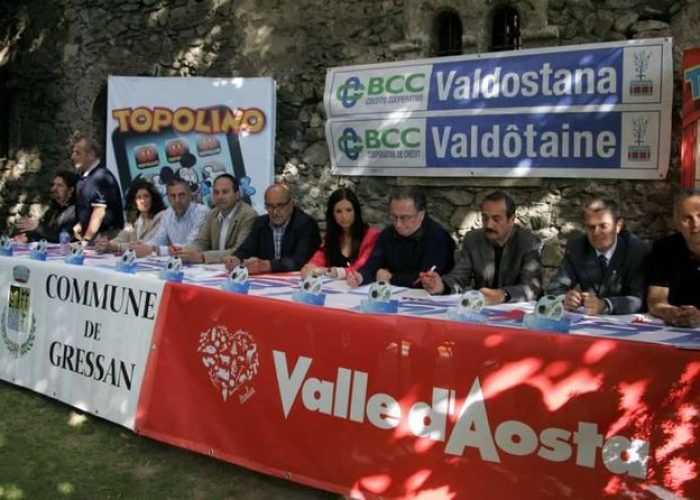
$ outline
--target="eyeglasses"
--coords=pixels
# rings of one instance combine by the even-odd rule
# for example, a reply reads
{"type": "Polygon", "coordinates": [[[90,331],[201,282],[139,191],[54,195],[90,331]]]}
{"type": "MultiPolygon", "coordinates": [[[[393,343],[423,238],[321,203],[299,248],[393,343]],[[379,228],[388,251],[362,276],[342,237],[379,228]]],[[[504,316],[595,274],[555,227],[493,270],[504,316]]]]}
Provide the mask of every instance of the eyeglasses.
{"type": "Polygon", "coordinates": [[[403,225],[407,224],[408,223],[416,217],[420,212],[416,212],[415,214],[409,215],[396,215],[392,214],[391,213],[390,218],[393,224],[399,223],[403,225]]]}
{"type": "Polygon", "coordinates": [[[280,210],[287,206],[291,201],[291,198],[286,201],[287,202],[275,204],[270,204],[266,203],[264,204],[265,208],[268,212],[280,210]]]}

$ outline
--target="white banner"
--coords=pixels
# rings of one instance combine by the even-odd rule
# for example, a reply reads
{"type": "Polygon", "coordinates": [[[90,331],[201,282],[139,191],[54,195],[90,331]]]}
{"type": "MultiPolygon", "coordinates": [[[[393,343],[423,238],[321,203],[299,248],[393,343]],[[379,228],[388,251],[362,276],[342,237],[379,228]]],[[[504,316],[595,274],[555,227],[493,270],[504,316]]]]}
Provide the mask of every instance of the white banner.
{"type": "Polygon", "coordinates": [[[511,177],[570,177],[664,179],[669,165],[673,83],[671,39],[654,39],[537,49],[393,63],[334,68],[328,70],[324,99],[327,114],[326,133],[334,175],[476,176],[511,177]]]}
{"type": "Polygon", "coordinates": [[[141,385],[164,284],[160,280],[139,278],[106,270],[56,263],[48,264],[27,259],[0,257],[0,379],[23,386],[132,429],[141,385]]]}
{"type": "Polygon", "coordinates": [[[137,77],[110,76],[108,82],[107,153],[107,165],[119,179],[124,194],[135,177],[144,177],[153,181],[165,198],[165,187],[169,179],[177,174],[189,182],[196,201],[211,205],[212,180],[221,173],[230,173],[240,181],[243,200],[250,202],[261,214],[264,209],[263,191],[274,181],[274,164],[276,91],[275,82],[269,78],[137,77]],[[194,165],[180,164],[185,153],[191,153],[194,165]]]}

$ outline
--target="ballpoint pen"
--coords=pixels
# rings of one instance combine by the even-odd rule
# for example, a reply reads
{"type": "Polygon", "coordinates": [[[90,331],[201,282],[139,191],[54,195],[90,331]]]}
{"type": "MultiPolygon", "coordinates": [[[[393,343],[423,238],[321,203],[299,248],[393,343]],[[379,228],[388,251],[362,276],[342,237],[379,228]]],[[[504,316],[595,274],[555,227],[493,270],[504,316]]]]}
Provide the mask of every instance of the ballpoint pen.
{"type": "Polygon", "coordinates": [[[430,273],[435,271],[436,267],[434,264],[429,270],[424,272],[420,272],[418,276],[411,285],[415,285],[419,283],[423,277],[430,273]]]}

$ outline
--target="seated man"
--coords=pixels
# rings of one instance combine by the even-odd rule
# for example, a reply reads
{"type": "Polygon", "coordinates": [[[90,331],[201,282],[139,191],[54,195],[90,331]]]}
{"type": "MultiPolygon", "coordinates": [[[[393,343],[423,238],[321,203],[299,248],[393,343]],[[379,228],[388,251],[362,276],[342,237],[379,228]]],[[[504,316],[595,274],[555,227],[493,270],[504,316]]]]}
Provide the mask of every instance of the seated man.
{"type": "Polygon", "coordinates": [[[416,187],[404,186],[393,190],[390,200],[390,214],[392,225],[385,228],[380,234],[373,250],[366,263],[356,272],[348,272],[347,281],[350,286],[354,286],[375,281],[385,281],[397,286],[420,287],[420,275],[432,269],[440,273],[448,272],[453,266],[455,243],[446,230],[439,224],[426,215],[426,195],[416,187]]]}
{"type": "Polygon", "coordinates": [[[231,174],[223,174],[216,177],[213,184],[212,196],[215,207],[208,215],[191,245],[181,249],[174,254],[181,257],[183,261],[198,263],[221,263],[224,257],[236,251],[245,240],[250,232],[257,214],[254,209],[244,202],[240,202],[239,187],[238,181],[231,174]]]}
{"type": "Polygon", "coordinates": [[[83,241],[91,242],[98,237],[110,239],[116,236],[121,230],[124,224],[122,199],[118,183],[112,174],[100,160],[99,146],[90,138],[84,137],[77,140],[73,146],[71,158],[75,168],[79,176],[76,188],[76,212],[77,222],[72,229],[76,239],[83,241]]]}
{"type": "Polygon", "coordinates": [[[678,232],[654,242],[652,252],[648,296],[648,306],[651,313],[660,318],[667,324],[675,326],[696,328],[700,326],[700,189],[687,189],[678,194],[674,202],[674,227],[678,232]]]}
{"type": "Polygon", "coordinates": [[[192,202],[192,194],[187,182],[179,177],[176,177],[167,182],[166,193],[170,206],[163,214],[155,235],[146,242],[139,241],[132,243],[131,247],[139,258],[150,254],[163,256],[168,255],[174,255],[179,251],[180,247],[191,244],[194,240],[209,210],[204,205],[192,202]]]}
{"type": "Polygon", "coordinates": [[[567,310],[575,311],[582,307],[587,315],[613,314],[631,314],[641,310],[646,291],[646,269],[650,247],[631,233],[622,230],[624,222],[620,215],[618,204],[612,200],[594,200],[584,208],[586,234],[572,238],[567,243],[564,258],[546,293],[556,295],[565,294],[564,306],[567,310]]]}
{"type": "Polygon", "coordinates": [[[60,233],[65,231],[72,237],[73,226],[76,222],[75,209],[75,195],[76,175],[68,171],[57,171],[50,185],[51,204],[40,220],[28,217],[17,220],[16,225],[20,233],[14,238],[21,242],[44,240],[58,244],[60,233]]]}
{"type": "Polygon", "coordinates": [[[425,273],[422,279],[424,288],[431,294],[461,293],[472,288],[482,293],[488,305],[510,302],[529,301],[536,300],[542,293],[542,275],[540,255],[541,243],[538,237],[515,224],[516,205],[510,196],[504,192],[496,191],[485,197],[481,204],[481,213],[483,228],[470,231],[465,236],[460,253],[461,259],[450,273],[442,277],[436,272],[425,273]]]}
{"type": "Polygon", "coordinates": [[[233,255],[225,258],[226,269],[231,270],[242,262],[247,267],[250,274],[277,272],[298,271],[309,260],[320,244],[320,235],[318,226],[315,220],[295,206],[289,187],[284,184],[278,183],[267,188],[265,192],[265,204],[268,214],[257,217],[250,233],[244,242],[233,255]]]}

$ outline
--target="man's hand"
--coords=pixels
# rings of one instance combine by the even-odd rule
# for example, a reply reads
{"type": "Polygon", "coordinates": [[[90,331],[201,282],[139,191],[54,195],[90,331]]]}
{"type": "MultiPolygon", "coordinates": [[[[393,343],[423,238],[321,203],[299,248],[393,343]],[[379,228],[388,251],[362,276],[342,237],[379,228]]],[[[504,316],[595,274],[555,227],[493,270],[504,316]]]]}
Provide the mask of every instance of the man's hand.
{"type": "Polygon", "coordinates": [[[198,263],[204,263],[205,261],[204,254],[195,250],[184,247],[185,248],[179,248],[175,251],[174,255],[179,256],[183,262],[198,263]]]}
{"type": "Polygon", "coordinates": [[[30,217],[25,217],[17,220],[15,225],[20,231],[25,232],[35,230],[39,224],[38,220],[34,219],[30,217]]]}
{"type": "Polygon", "coordinates": [[[484,297],[486,305],[495,305],[503,303],[505,300],[505,290],[500,288],[496,289],[488,288],[483,288],[479,289],[479,293],[480,291],[484,297]]]}
{"type": "Polygon", "coordinates": [[[269,273],[271,270],[271,261],[267,260],[260,259],[256,257],[251,257],[243,261],[243,263],[248,269],[249,274],[260,274],[269,273]]]}
{"type": "Polygon", "coordinates": [[[228,271],[232,271],[235,267],[239,266],[241,261],[236,256],[230,255],[225,257],[224,256],[223,262],[225,267],[228,271]]]}
{"type": "Polygon", "coordinates": [[[183,247],[176,245],[172,244],[168,246],[168,254],[171,256],[178,256],[183,247]]]}
{"type": "Polygon", "coordinates": [[[593,293],[583,292],[581,295],[583,300],[584,314],[593,316],[598,315],[603,313],[606,304],[604,300],[599,298],[593,293]]]}
{"type": "Polygon", "coordinates": [[[77,222],[73,227],[73,230],[74,238],[79,241],[83,241],[82,231],[82,227],[81,223],[77,222]]]}
{"type": "Polygon", "coordinates": [[[157,252],[156,246],[146,244],[142,242],[137,242],[130,243],[130,248],[134,251],[137,257],[144,257],[149,255],[155,251],[157,252]]]}
{"type": "Polygon", "coordinates": [[[420,279],[424,289],[433,295],[442,294],[445,288],[442,279],[439,274],[434,271],[427,271],[421,274],[420,279]]]}
{"type": "Polygon", "coordinates": [[[686,327],[693,328],[700,327],[700,310],[691,305],[683,305],[681,306],[671,306],[665,310],[663,318],[666,324],[679,327],[686,327]]]}
{"type": "Polygon", "coordinates": [[[388,283],[392,282],[391,281],[392,276],[393,276],[391,272],[386,269],[378,269],[375,276],[377,282],[378,281],[384,281],[388,283]]]}
{"type": "Polygon", "coordinates": [[[27,243],[28,241],[27,235],[24,233],[19,233],[13,237],[13,240],[18,243],[27,243]]]}
{"type": "Polygon", "coordinates": [[[566,293],[563,303],[565,309],[569,311],[577,311],[583,304],[583,297],[581,292],[577,290],[571,290],[566,293]]]}

